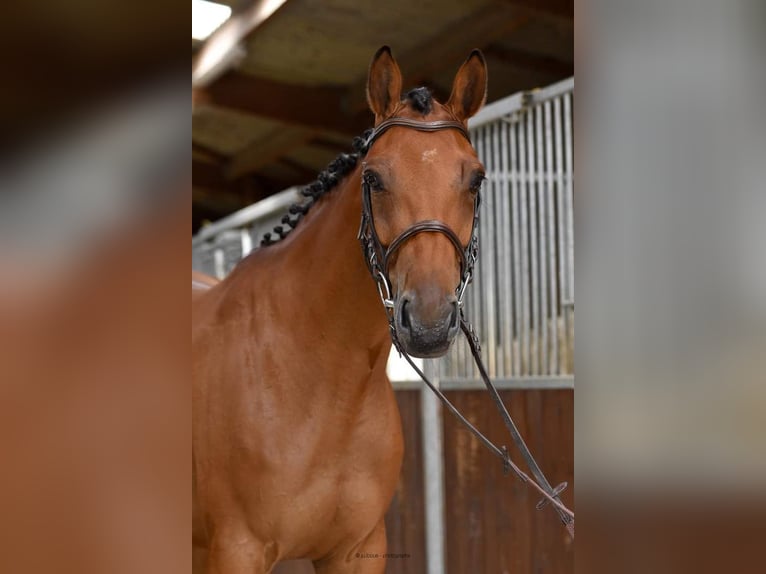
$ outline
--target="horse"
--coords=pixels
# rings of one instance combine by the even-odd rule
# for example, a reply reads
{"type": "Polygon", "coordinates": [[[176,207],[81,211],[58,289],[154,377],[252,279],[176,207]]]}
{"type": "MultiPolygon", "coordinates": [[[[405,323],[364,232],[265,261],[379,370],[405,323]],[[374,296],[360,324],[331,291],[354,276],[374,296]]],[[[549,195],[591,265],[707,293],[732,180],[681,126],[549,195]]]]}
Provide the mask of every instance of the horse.
{"type": "Polygon", "coordinates": [[[384,518],[398,481],[403,454],[403,437],[398,407],[385,371],[394,329],[402,349],[418,358],[443,356],[459,329],[459,297],[466,281],[461,250],[471,243],[484,169],[467,136],[467,121],[485,104],[488,72],[483,54],[475,49],[457,71],[447,103],[439,103],[425,87],[402,94],[402,74],[389,48],[384,46],[375,53],[368,70],[367,98],[376,126],[354,142],[354,153],[341,155],[304,191],[305,201],[292,207],[279,226],[221,282],[194,274],[192,305],[193,376],[193,544],[198,570],[222,574],[267,574],[282,560],[308,558],[319,574],[379,574],[385,571],[386,536],[384,518]],[[387,256],[384,265],[361,246],[370,231],[387,256]],[[360,228],[360,216],[369,210],[366,234],[360,228]]]}

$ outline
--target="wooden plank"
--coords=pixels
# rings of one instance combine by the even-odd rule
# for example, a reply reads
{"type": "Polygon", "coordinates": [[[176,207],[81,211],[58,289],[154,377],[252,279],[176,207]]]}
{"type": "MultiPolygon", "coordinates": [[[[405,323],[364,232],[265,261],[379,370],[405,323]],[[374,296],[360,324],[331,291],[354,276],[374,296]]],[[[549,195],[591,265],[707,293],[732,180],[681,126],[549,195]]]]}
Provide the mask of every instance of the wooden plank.
{"type": "Polygon", "coordinates": [[[348,113],[344,106],[348,94],[342,86],[306,86],[285,83],[235,72],[229,72],[210,86],[193,90],[194,103],[224,107],[259,116],[270,118],[293,125],[354,135],[358,134],[371,125],[372,121],[371,114],[358,110],[354,113],[348,113]]]}
{"type": "MultiPolygon", "coordinates": [[[[512,476],[503,476],[500,462],[451,417],[445,416],[444,426],[445,450],[446,506],[449,510],[447,533],[448,574],[461,574],[465,572],[554,572],[565,574],[574,572],[574,545],[555,513],[549,510],[537,511],[535,505],[540,497],[531,488],[512,476]]],[[[573,503],[573,392],[569,390],[528,390],[524,391],[502,391],[501,395],[546,476],[555,483],[565,480],[571,485],[561,496],[567,506],[573,503]]],[[[510,439],[497,411],[485,391],[448,391],[447,396],[470,420],[480,422],[480,429],[498,444],[508,444],[513,459],[520,463],[520,456],[510,445],[510,439]]]]}
{"type": "Polygon", "coordinates": [[[250,144],[243,150],[233,157],[226,165],[223,170],[226,179],[233,180],[246,174],[251,173],[276,160],[293,149],[305,143],[314,135],[313,131],[301,127],[289,126],[283,126],[270,132],[266,137],[260,138],[250,144]]]}
{"type": "Polygon", "coordinates": [[[242,195],[236,192],[223,190],[214,190],[198,187],[193,187],[192,192],[192,203],[194,212],[204,213],[206,218],[215,221],[246,206],[248,203],[242,195]]]}
{"type": "MultiPolygon", "coordinates": [[[[434,37],[430,37],[421,45],[401,55],[395,55],[403,75],[403,86],[407,87],[431,77],[444,70],[446,66],[453,67],[457,71],[459,65],[475,47],[481,48],[508,35],[529,21],[528,10],[511,5],[490,3],[462,20],[445,28],[434,37]]],[[[367,80],[366,72],[364,77],[359,79],[351,89],[348,96],[348,104],[353,111],[366,107],[366,86],[367,80]]]]}
{"type": "Polygon", "coordinates": [[[206,162],[202,162],[193,159],[192,164],[192,182],[193,186],[211,189],[223,189],[229,187],[220,170],[220,166],[206,162]]]}
{"type": "Polygon", "coordinates": [[[299,180],[305,183],[309,183],[317,179],[320,170],[310,168],[297,161],[286,157],[283,157],[278,160],[278,163],[287,167],[296,173],[299,180]]]}
{"type": "Polygon", "coordinates": [[[229,199],[236,196],[241,207],[263,198],[274,191],[273,186],[260,182],[255,178],[241,178],[234,181],[226,179],[219,165],[192,160],[192,185],[194,189],[206,190],[210,194],[209,201],[213,201],[216,195],[220,195],[222,201],[231,203],[229,199]]]}
{"type": "Polygon", "coordinates": [[[505,0],[508,4],[538,12],[547,14],[572,20],[574,19],[574,4],[573,0],[505,0]]]}
{"type": "Polygon", "coordinates": [[[204,163],[217,165],[223,162],[227,159],[225,155],[217,151],[211,149],[206,146],[192,142],[192,159],[204,163]]]}
{"type": "Polygon", "coordinates": [[[284,4],[285,0],[253,0],[249,5],[233,15],[216,30],[205,42],[192,64],[192,86],[199,87],[209,84],[229,67],[245,55],[241,45],[242,41],[284,4]]]}
{"type": "Polygon", "coordinates": [[[536,54],[511,48],[504,47],[496,44],[492,44],[485,49],[484,53],[489,58],[495,58],[511,66],[521,69],[530,70],[547,74],[558,77],[565,77],[574,75],[574,63],[570,61],[563,61],[553,57],[536,54]]]}

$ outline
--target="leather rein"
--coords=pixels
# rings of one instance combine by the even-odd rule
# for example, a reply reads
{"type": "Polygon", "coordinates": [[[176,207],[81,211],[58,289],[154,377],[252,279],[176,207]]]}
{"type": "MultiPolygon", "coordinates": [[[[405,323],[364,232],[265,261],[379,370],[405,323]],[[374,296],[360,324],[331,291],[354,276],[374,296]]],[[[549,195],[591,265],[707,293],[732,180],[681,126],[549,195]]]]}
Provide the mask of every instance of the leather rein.
{"type": "MultiPolygon", "coordinates": [[[[480,194],[476,193],[472,230],[468,245],[464,246],[453,230],[442,222],[435,220],[425,220],[417,222],[406,229],[384,248],[375,229],[369,181],[362,177],[362,207],[361,222],[358,236],[367,266],[375,282],[388,319],[390,335],[394,346],[451,413],[489,450],[503,462],[504,475],[512,470],[524,482],[536,489],[544,498],[536,505],[539,510],[550,503],[574,539],[574,513],[561,502],[559,495],[567,486],[566,481],[552,488],[532,455],[488,375],[482,360],[479,340],[473,328],[464,316],[463,299],[467,287],[472,281],[474,268],[478,255],[478,225],[480,201],[480,194]],[[440,233],[448,238],[456,250],[460,262],[461,278],[456,290],[461,329],[467,340],[482,379],[506,426],[534,478],[522,471],[511,459],[505,446],[497,446],[468,421],[437,387],[428,378],[405,351],[399,339],[395,324],[393,291],[389,275],[389,264],[393,256],[405,242],[420,233],[440,233]]],[[[395,117],[382,122],[374,129],[365,142],[365,147],[367,151],[380,136],[392,127],[398,126],[425,132],[431,132],[449,129],[457,130],[470,142],[470,137],[463,122],[444,120],[427,122],[395,117]]]]}

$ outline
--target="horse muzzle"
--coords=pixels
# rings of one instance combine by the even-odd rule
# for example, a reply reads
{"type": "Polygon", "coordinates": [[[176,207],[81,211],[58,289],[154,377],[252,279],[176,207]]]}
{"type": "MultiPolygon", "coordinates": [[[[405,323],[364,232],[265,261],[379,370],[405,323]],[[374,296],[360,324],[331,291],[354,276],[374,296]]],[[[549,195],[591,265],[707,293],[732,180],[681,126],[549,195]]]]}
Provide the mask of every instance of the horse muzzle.
{"type": "Polygon", "coordinates": [[[394,310],[394,317],[396,330],[404,351],[410,355],[422,358],[432,358],[439,357],[445,354],[459,330],[459,311],[457,299],[454,295],[440,297],[436,300],[419,295],[415,292],[406,292],[397,298],[394,310]]]}

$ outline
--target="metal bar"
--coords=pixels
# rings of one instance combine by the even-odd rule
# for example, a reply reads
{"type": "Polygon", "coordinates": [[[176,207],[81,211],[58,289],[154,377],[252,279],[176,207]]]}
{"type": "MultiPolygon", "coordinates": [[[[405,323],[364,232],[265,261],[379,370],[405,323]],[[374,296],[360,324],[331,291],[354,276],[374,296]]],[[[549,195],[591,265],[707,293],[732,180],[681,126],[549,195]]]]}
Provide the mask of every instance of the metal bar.
{"type": "Polygon", "coordinates": [[[495,219],[497,208],[497,204],[499,177],[497,149],[496,143],[497,131],[497,121],[485,129],[485,156],[491,159],[492,171],[491,186],[487,208],[487,220],[489,224],[485,236],[489,247],[487,251],[486,266],[483,271],[485,302],[485,314],[487,357],[487,369],[491,377],[498,376],[497,367],[496,326],[497,316],[496,312],[497,290],[495,286],[496,264],[496,230],[495,219]]]}
{"type": "Polygon", "coordinates": [[[246,257],[252,249],[252,239],[249,231],[246,227],[241,229],[241,250],[242,258],[246,257]]]}
{"type": "Polygon", "coordinates": [[[227,230],[237,229],[285,210],[292,204],[301,199],[300,187],[292,187],[249,206],[204,227],[192,238],[192,245],[197,246],[227,230]]]}
{"type": "MultiPolygon", "coordinates": [[[[428,574],[442,574],[446,571],[445,566],[446,556],[444,542],[445,538],[444,481],[444,466],[442,407],[438,398],[422,381],[414,381],[419,384],[421,405],[422,427],[425,526],[427,570],[428,574]]],[[[429,374],[434,386],[439,387],[438,367],[429,367],[429,374]]]]}
{"type": "Polygon", "coordinates": [[[521,255],[519,181],[519,170],[517,150],[519,123],[515,122],[509,126],[510,132],[510,147],[511,191],[513,258],[514,307],[515,333],[513,340],[513,374],[519,377],[522,373],[522,351],[521,347],[522,335],[522,290],[521,255]]]}
{"type": "MultiPolygon", "coordinates": [[[[565,263],[566,245],[565,241],[564,184],[563,138],[561,97],[553,100],[556,168],[557,229],[559,234],[558,241],[558,275],[560,279],[560,298],[563,302],[566,297],[568,280],[565,263]]],[[[564,356],[568,358],[569,348],[568,342],[568,333],[565,325],[559,326],[559,316],[563,319],[565,311],[562,306],[558,311],[556,319],[557,323],[557,329],[562,329],[562,343],[560,372],[565,372],[564,356]]]]}
{"type": "Polygon", "coordinates": [[[531,92],[532,100],[536,105],[550,99],[560,96],[564,94],[571,93],[574,89],[574,77],[570,77],[548,86],[535,90],[531,92]]]}
{"type": "Polygon", "coordinates": [[[512,376],[513,322],[512,308],[513,304],[512,277],[512,249],[511,238],[510,183],[508,135],[510,127],[506,122],[500,122],[502,179],[501,193],[502,205],[500,222],[502,252],[500,256],[502,263],[502,287],[500,295],[504,303],[502,310],[501,325],[501,339],[503,358],[503,373],[507,376],[512,376]]]}
{"type": "Polygon", "coordinates": [[[538,340],[540,344],[541,369],[539,374],[550,374],[550,369],[548,359],[548,300],[547,261],[547,205],[545,200],[546,190],[544,174],[546,169],[543,154],[544,135],[542,121],[543,107],[539,105],[534,108],[536,130],[535,128],[537,160],[536,183],[538,206],[539,256],[540,288],[539,292],[540,314],[541,321],[538,330],[538,340]]]}
{"type": "MultiPolygon", "coordinates": [[[[498,378],[493,380],[493,384],[500,390],[541,390],[574,389],[574,375],[564,375],[562,376],[531,376],[498,378]]],[[[486,388],[480,380],[468,377],[461,377],[453,378],[441,378],[440,387],[441,391],[470,391],[477,390],[485,392],[486,388]]],[[[391,383],[395,391],[407,391],[424,389],[428,390],[422,381],[392,381],[391,383]]]]}
{"type": "Polygon", "coordinates": [[[521,116],[519,126],[519,169],[520,201],[519,208],[521,220],[520,222],[521,228],[520,232],[521,238],[522,318],[522,353],[523,361],[521,375],[531,374],[530,327],[530,308],[529,304],[530,296],[530,276],[528,214],[527,204],[528,196],[528,184],[527,161],[525,140],[526,136],[526,128],[523,115],[521,116]]]}
{"type": "Polygon", "coordinates": [[[528,162],[528,187],[530,200],[529,207],[530,236],[531,284],[532,326],[531,331],[534,341],[534,345],[531,351],[532,356],[530,373],[536,375],[540,373],[539,366],[539,346],[540,314],[538,280],[538,243],[536,187],[535,178],[536,168],[535,159],[533,113],[528,112],[526,118],[528,162]]]}
{"type": "Polygon", "coordinates": [[[567,254],[568,272],[569,276],[567,298],[570,302],[574,300],[574,257],[573,186],[572,127],[571,104],[571,93],[564,94],[564,116],[565,138],[564,136],[566,169],[567,176],[566,181],[566,200],[567,206],[566,210],[567,218],[566,222],[567,244],[567,254]]]}
{"type": "MultiPolygon", "coordinates": [[[[490,177],[486,196],[482,206],[484,210],[482,218],[483,223],[482,238],[484,248],[480,250],[481,265],[477,268],[480,287],[478,303],[480,310],[477,314],[481,317],[479,333],[482,347],[486,349],[488,342],[488,337],[491,321],[487,311],[491,296],[491,288],[488,278],[488,274],[491,269],[491,244],[493,197],[494,179],[490,177]]],[[[482,156],[488,158],[487,147],[491,126],[487,125],[482,128],[482,156]]]]}
{"type": "Polygon", "coordinates": [[[196,88],[208,85],[244,57],[244,50],[242,46],[249,34],[264,23],[274,12],[284,4],[285,0],[256,0],[245,5],[228,19],[216,30],[210,36],[203,45],[198,55],[192,63],[192,86],[196,88]]]}
{"type": "Polygon", "coordinates": [[[535,90],[530,92],[520,92],[487,105],[469,120],[469,129],[475,129],[503,117],[523,109],[525,101],[528,105],[534,105],[572,91],[574,87],[574,78],[570,77],[557,83],[544,88],[535,90]]]}
{"type": "MultiPolygon", "coordinates": [[[[566,300],[569,304],[574,301],[574,248],[573,195],[573,174],[572,139],[571,92],[563,95],[564,113],[564,139],[566,179],[565,210],[566,214],[567,258],[567,273],[568,277],[567,286],[568,287],[566,300]]],[[[565,324],[568,349],[571,353],[574,348],[574,308],[569,305],[564,308],[565,324]]]]}
{"type": "Polygon", "coordinates": [[[495,300],[495,307],[493,315],[493,328],[495,339],[494,345],[495,353],[495,377],[501,377],[505,375],[504,354],[504,336],[503,319],[506,302],[506,293],[502,287],[505,270],[504,254],[506,246],[502,240],[504,199],[503,194],[503,183],[505,176],[502,167],[502,158],[500,144],[500,133],[503,127],[500,121],[493,124],[492,137],[493,161],[496,178],[494,189],[494,200],[493,219],[494,231],[492,239],[492,247],[494,254],[494,273],[492,289],[495,300]]]}
{"type": "Polygon", "coordinates": [[[521,110],[523,106],[524,92],[520,92],[484,106],[476,115],[469,120],[469,129],[476,129],[490,123],[494,122],[498,119],[521,110]]]}
{"type": "Polygon", "coordinates": [[[222,248],[216,248],[213,255],[214,263],[214,269],[215,277],[222,280],[225,276],[225,256],[224,252],[222,248]]]}
{"type": "Polygon", "coordinates": [[[554,194],[553,134],[551,112],[552,105],[551,101],[545,101],[544,106],[545,140],[546,156],[546,196],[549,253],[550,299],[550,317],[552,338],[551,345],[551,374],[558,374],[560,370],[558,348],[559,331],[558,326],[558,288],[556,258],[556,232],[554,194]]]}

